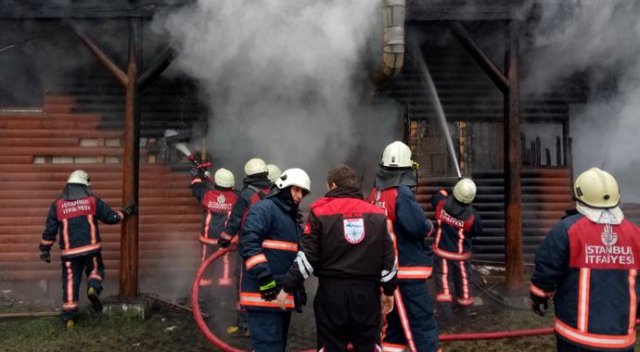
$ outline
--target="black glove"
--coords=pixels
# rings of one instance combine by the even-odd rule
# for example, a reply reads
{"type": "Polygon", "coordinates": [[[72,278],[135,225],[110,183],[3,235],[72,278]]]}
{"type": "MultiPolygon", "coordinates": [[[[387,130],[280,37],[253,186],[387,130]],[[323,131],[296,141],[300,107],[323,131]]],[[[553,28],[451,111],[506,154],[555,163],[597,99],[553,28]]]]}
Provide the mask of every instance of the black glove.
{"type": "Polygon", "coordinates": [[[124,215],[126,217],[130,216],[137,213],[137,206],[133,204],[131,204],[121,209],[121,211],[124,215]]]}
{"type": "Polygon", "coordinates": [[[197,177],[204,179],[205,177],[205,171],[203,168],[199,167],[195,167],[191,169],[190,174],[191,172],[192,177],[196,178],[197,177]]]}
{"type": "Polygon", "coordinates": [[[259,288],[261,297],[266,301],[271,301],[275,300],[280,290],[280,287],[271,275],[267,277],[259,280],[259,288]]]}
{"type": "Polygon", "coordinates": [[[232,238],[234,238],[232,236],[223,231],[218,239],[218,245],[223,248],[227,248],[230,246],[232,238]]]}
{"type": "Polygon", "coordinates": [[[541,297],[532,293],[530,294],[531,302],[531,308],[533,312],[540,316],[544,316],[546,311],[548,308],[548,302],[549,298],[547,297],[541,297]]]}
{"type": "Polygon", "coordinates": [[[41,260],[47,263],[50,263],[51,261],[50,251],[46,250],[42,250],[40,254],[40,260],[41,260]]]}

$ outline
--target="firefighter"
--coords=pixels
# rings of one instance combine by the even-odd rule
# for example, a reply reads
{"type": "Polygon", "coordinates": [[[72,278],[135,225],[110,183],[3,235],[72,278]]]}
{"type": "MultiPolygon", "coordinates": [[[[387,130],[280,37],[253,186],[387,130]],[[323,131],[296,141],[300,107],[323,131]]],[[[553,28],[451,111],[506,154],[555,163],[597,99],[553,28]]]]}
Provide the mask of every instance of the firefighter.
{"type": "Polygon", "coordinates": [[[281,175],[281,171],[279,167],[277,165],[273,164],[269,164],[267,165],[268,171],[268,178],[272,183],[276,181],[279,177],[281,175]]]}
{"type": "Polygon", "coordinates": [[[470,178],[462,178],[455,185],[450,195],[444,188],[433,195],[431,201],[434,211],[434,217],[437,227],[433,248],[435,256],[434,271],[437,295],[436,299],[438,306],[438,313],[442,323],[450,323],[455,308],[456,314],[465,317],[468,313],[468,309],[473,303],[471,288],[471,239],[483,232],[480,218],[471,204],[476,196],[476,185],[470,178]]]}
{"type": "MultiPolygon", "coordinates": [[[[236,236],[241,230],[246,216],[251,206],[267,196],[270,192],[272,184],[268,177],[268,170],[267,165],[261,158],[252,158],[245,163],[244,168],[246,177],[243,181],[244,185],[239,198],[236,202],[233,208],[229,219],[225,228],[221,233],[218,242],[219,246],[223,248],[228,248],[236,236]]],[[[232,336],[244,337],[249,336],[248,324],[246,314],[238,305],[236,324],[232,325],[227,328],[227,333],[232,336]]],[[[237,269],[234,274],[238,282],[240,277],[241,260],[238,256],[237,269]]],[[[239,287],[237,285],[238,293],[239,296],[239,287]]]]}
{"type": "Polygon", "coordinates": [[[432,274],[432,264],[433,256],[429,247],[425,245],[425,239],[433,232],[433,226],[416,200],[412,190],[417,183],[417,176],[414,169],[416,164],[412,161],[410,148],[404,143],[397,141],[388,145],[384,150],[380,166],[375,178],[374,186],[368,200],[385,210],[387,217],[391,222],[390,230],[397,253],[398,263],[398,289],[395,293],[395,308],[386,318],[387,327],[383,329],[383,351],[403,351],[406,347],[411,351],[438,351],[437,327],[433,312],[433,302],[427,288],[426,281],[432,274]]]}
{"type": "Polygon", "coordinates": [[[295,308],[294,298],[290,294],[286,297],[285,310],[281,310],[275,300],[285,275],[297,256],[299,243],[302,233],[301,216],[298,210],[301,199],[310,192],[310,178],[303,169],[293,168],[284,171],[275,184],[274,193],[251,207],[247,215],[240,238],[240,256],[244,258],[240,299],[241,306],[247,310],[253,348],[258,352],[269,351],[285,351],[289,324],[291,317],[291,310],[295,308]]]}
{"type": "Polygon", "coordinates": [[[374,351],[379,349],[381,314],[387,315],[393,308],[393,293],[396,287],[395,249],[387,228],[387,220],[383,210],[363,200],[355,171],[346,165],[339,165],[329,170],[327,179],[328,193],[311,205],[311,210],[301,242],[301,249],[285,278],[278,301],[283,309],[287,293],[292,294],[312,273],[319,277],[319,287],[315,297],[314,307],[317,332],[317,348],[321,351],[346,351],[350,342],[354,351],[374,351]]]}
{"type": "Polygon", "coordinates": [[[137,210],[135,205],[129,205],[119,211],[114,211],[98,197],[92,194],[90,188],[91,184],[89,176],[84,170],[76,170],[71,173],[60,197],[51,204],[39,247],[41,260],[50,263],[50,251],[55,241],[57,233],[60,233],[59,243],[61,250],[63,307],[61,317],[67,329],[73,329],[78,310],[79,296],[79,290],[83,272],[87,277],[87,295],[92,304],[93,310],[100,312],[103,308],[99,296],[103,289],[102,282],[104,278],[104,267],[101,252],[101,239],[97,219],[107,224],[117,224],[126,216],[134,214],[137,210]]]}
{"type": "Polygon", "coordinates": [[[549,298],[553,296],[555,311],[555,329],[558,351],[633,351],[636,338],[635,324],[640,286],[637,275],[640,261],[640,228],[625,218],[619,206],[620,194],[617,182],[611,174],[595,167],[580,174],[574,184],[575,210],[567,211],[567,215],[550,230],[536,254],[530,289],[533,311],[542,316],[547,308],[549,298]]]}
{"type": "MultiPolygon", "coordinates": [[[[234,189],[235,181],[233,173],[227,169],[221,168],[216,171],[214,175],[214,182],[213,189],[206,181],[203,168],[194,168],[193,172],[194,177],[191,183],[191,190],[193,195],[199,202],[203,208],[202,225],[199,239],[202,249],[201,261],[203,262],[215,249],[220,234],[226,225],[231,213],[232,209],[238,198],[237,192],[234,189]]],[[[222,266],[218,266],[215,273],[208,273],[199,281],[200,288],[211,287],[213,282],[217,278],[217,288],[232,287],[231,270],[228,252],[223,258],[223,262],[222,266]]],[[[204,294],[204,290],[201,289],[199,293],[204,294]]],[[[201,304],[205,304],[201,296],[201,304]]]]}

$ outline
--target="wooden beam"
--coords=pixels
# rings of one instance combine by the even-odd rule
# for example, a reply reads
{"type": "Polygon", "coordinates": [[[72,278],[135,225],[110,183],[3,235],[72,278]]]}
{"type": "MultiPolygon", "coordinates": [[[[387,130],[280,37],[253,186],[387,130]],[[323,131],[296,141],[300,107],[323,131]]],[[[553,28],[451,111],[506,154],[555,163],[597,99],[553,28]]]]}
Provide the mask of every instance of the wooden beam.
{"type": "Polygon", "coordinates": [[[81,41],[98,60],[116,79],[121,86],[126,87],[128,84],[128,77],[117,65],[112,58],[107,55],[104,50],[102,50],[97,42],[84,30],[75,22],[69,19],[68,23],[81,41]]]}
{"type": "MultiPolygon", "coordinates": [[[[139,186],[140,114],[137,81],[141,55],[140,23],[139,19],[131,18],[130,22],[129,41],[129,59],[127,73],[128,79],[126,87],[125,100],[124,143],[122,205],[138,204],[139,196],[138,190],[139,186]]],[[[121,226],[121,249],[119,279],[120,284],[119,291],[120,297],[124,299],[134,298],[138,293],[139,241],[138,227],[139,219],[138,213],[124,219],[121,226]]]]}
{"type": "Polygon", "coordinates": [[[510,82],[502,72],[480,48],[474,41],[463,25],[457,21],[453,21],[450,27],[455,37],[460,41],[463,46],[475,60],[483,70],[502,92],[505,93],[508,91],[510,82]]]}
{"type": "Polygon", "coordinates": [[[506,283],[509,291],[514,292],[521,288],[523,281],[522,200],[521,189],[521,136],[518,57],[519,59],[519,45],[516,21],[509,21],[508,26],[508,49],[505,60],[508,83],[508,89],[505,95],[504,144],[504,187],[505,195],[504,200],[505,204],[505,244],[506,266],[506,283]]]}
{"type": "Polygon", "coordinates": [[[142,91],[151,83],[160,76],[163,71],[172,63],[175,56],[175,51],[171,48],[167,48],[160,54],[156,60],[139,78],[137,83],[138,85],[138,89],[142,91]]]}

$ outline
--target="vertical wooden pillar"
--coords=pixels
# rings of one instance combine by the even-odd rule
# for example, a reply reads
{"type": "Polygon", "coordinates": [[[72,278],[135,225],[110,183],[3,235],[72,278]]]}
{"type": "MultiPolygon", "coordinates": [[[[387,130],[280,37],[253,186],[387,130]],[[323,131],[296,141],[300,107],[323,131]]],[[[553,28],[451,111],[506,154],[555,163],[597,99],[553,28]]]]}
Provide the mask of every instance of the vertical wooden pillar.
{"type": "Polygon", "coordinates": [[[509,290],[514,291],[521,287],[523,280],[522,274],[523,262],[523,246],[521,192],[521,138],[519,92],[519,77],[518,66],[519,46],[517,28],[517,23],[513,20],[508,23],[508,49],[506,55],[506,74],[509,85],[505,98],[504,139],[504,183],[505,194],[504,198],[505,218],[505,230],[506,240],[505,244],[506,262],[506,283],[509,290]]]}
{"type": "MultiPolygon", "coordinates": [[[[130,21],[129,50],[129,60],[127,70],[128,81],[126,86],[125,103],[124,137],[122,201],[123,206],[131,204],[138,204],[139,166],[140,145],[138,90],[137,80],[140,60],[139,19],[133,17],[130,21]]],[[[139,216],[135,214],[125,219],[122,223],[120,270],[120,287],[119,296],[126,299],[136,297],[138,288],[138,228],[139,216]]]]}

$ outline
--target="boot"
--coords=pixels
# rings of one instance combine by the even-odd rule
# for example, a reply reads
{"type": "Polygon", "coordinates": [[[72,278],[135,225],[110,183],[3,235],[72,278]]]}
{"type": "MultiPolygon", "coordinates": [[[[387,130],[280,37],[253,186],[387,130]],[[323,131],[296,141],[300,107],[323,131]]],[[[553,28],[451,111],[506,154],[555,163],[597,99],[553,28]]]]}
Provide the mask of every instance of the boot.
{"type": "Polygon", "coordinates": [[[97,312],[101,312],[103,309],[103,305],[100,300],[97,292],[95,288],[91,286],[88,290],[87,295],[92,304],[92,309],[97,312]]]}
{"type": "Polygon", "coordinates": [[[228,327],[227,328],[227,334],[232,337],[250,337],[250,333],[248,327],[249,326],[239,325],[232,325],[228,327]]]}
{"type": "Polygon", "coordinates": [[[74,321],[73,319],[69,319],[65,321],[65,326],[67,330],[73,330],[75,325],[74,321]]]}

